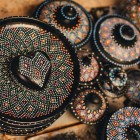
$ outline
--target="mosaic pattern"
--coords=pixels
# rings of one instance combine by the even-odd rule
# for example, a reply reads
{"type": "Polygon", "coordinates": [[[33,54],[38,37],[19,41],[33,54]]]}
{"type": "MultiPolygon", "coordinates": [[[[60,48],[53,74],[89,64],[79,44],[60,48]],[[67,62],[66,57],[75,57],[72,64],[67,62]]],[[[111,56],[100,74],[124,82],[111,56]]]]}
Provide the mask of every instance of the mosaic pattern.
{"type": "Polygon", "coordinates": [[[67,5],[69,5],[69,2],[67,1],[60,1],[56,0],[54,1],[49,1],[42,3],[38,9],[37,10],[35,17],[40,19],[41,20],[50,24],[61,31],[72,44],[75,47],[79,47],[85,44],[89,39],[91,35],[92,31],[92,22],[90,17],[86,11],[79,5],[73,2],[72,1],[70,5],[73,6],[76,11],[78,15],[78,21],[74,23],[73,27],[68,27],[67,29],[66,25],[61,25],[56,18],[57,13],[60,7],[67,5]]]}
{"type": "Polygon", "coordinates": [[[127,139],[127,135],[126,131],[130,128],[132,127],[135,128],[135,126],[139,127],[140,125],[140,110],[139,108],[131,107],[126,107],[124,108],[123,108],[113,114],[110,119],[108,123],[106,132],[107,136],[107,140],[125,140],[127,139]]]}
{"type": "Polygon", "coordinates": [[[127,93],[126,94],[126,95],[131,101],[135,103],[140,104],[140,71],[136,70],[133,70],[128,73],[129,82],[130,86],[127,93]]]}
{"type": "Polygon", "coordinates": [[[23,75],[31,79],[31,81],[35,82],[35,83],[41,87],[43,87],[45,81],[46,75],[47,74],[49,70],[51,65],[49,61],[41,52],[37,52],[33,58],[34,59],[27,58],[29,57],[22,56],[20,57],[19,62],[19,72],[23,75]]]}
{"type": "MultiPolygon", "coordinates": [[[[80,91],[78,95],[73,101],[73,103],[71,103],[71,108],[74,114],[77,118],[78,119],[84,123],[92,125],[96,123],[100,120],[103,119],[103,115],[104,116],[106,111],[108,107],[108,102],[106,98],[102,93],[94,88],[90,89],[85,89],[80,91]],[[86,104],[85,98],[89,95],[89,94],[94,96],[93,97],[94,98],[98,98],[100,103],[97,106],[97,103],[93,103],[92,105],[92,109],[89,108],[86,104]],[[95,107],[98,106],[97,108],[95,107]]],[[[88,98],[92,99],[90,98],[92,98],[92,96],[88,98]]]]}
{"type": "MultiPolygon", "coordinates": [[[[12,22],[12,19],[10,19],[11,24],[1,26],[0,31],[0,89],[1,87],[0,96],[0,106],[1,120],[4,124],[7,119],[7,124],[10,120],[14,123],[15,121],[15,126],[19,125],[19,129],[24,123],[24,121],[27,126],[31,124],[30,123],[45,119],[53,113],[65,104],[69,100],[67,100],[70,96],[73,89],[72,89],[76,81],[74,79],[74,63],[70,55],[75,54],[73,50],[68,50],[63,42],[57,37],[59,36],[53,34],[54,29],[47,25],[45,26],[45,30],[35,24],[38,21],[34,21],[34,25],[29,24],[25,22],[26,23],[17,23],[21,19],[13,19],[13,21],[16,20],[16,23],[12,22]],[[23,62],[29,62],[30,65],[35,64],[39,71],[43,72],[40,78],[42,78],[40,83],[37,84],[41,86],[44,79],[44,69],[46,74],[51,62],[51,75],[49,76],[47,84],[46,83],[42,91],[38,91],[32,90],[17,82],[17,80],[10,71],[10,67],[9,67],[12,59],[10,59],[20,55],[22,55],[20,58],[20,70],[23,74],[27,74],[22,68],[25,63],[23,62]],[[46,59],[42,53],[36,53],[35,57],[31,60],[25,57],[28,53],[33,51],[40,51],[46,53],[50,60],[50,62],[46,59]],[[44,61],[40,68],[39,62],[41,63],[44,61]]],[[[38,78],[38,74],[33,74],[32,76],[30,72],[27,76],[35,78],[38,78]]],[[[40,125],[40,130],[45,127],[40,125]]],[[[13,132],[17,130],[17,128],[13,128],[13,132]]],[[[30,21],[32,19],[27,19],[24,21],[30,21]]],[[[32,71],[35,67],[33,66],[30,70],[32,71]]],[[[36,123],[32,125],[37,125],[36,123]]],[[[22,130],[26,128],[23,127],[22,130]]],[[[78,62],[78,58],[76,61],[78,62]]],[[[36,127],[32,130],[36,129],[36,127]]]]}
{"type": "Polygon", "coordinates": [[[109,78],[114,86],[125,86],[127,82],[127,78],[128,80],[126,72],[121,68],[117,67],[116,67],[112,69],[111,69],[109,73],[109,78]]]}
{"type": "Polygon", "coordinates": [[[110,62],[116,65],[123,66],[129,65],[130,66],[138,63],[138,60],[140,56],[140,34],[138,30],[135,26],[135,25],[131,23],[131,22],[120,16],[105,16],[98,21],[95,27],[94,35],[95,41],[96,46],[102,56],[110,62]],[[125,38],[122,39],[122,37],[127,36],[125,35],[120,32],[119,34],[121,35],[117,35],[118,26],[124,26],[132,30],[134,34],[134,39],[133,39],[129,41],[125,38]],[[123,43],[116,40],[116,38],[120,38],[118,40],[121,38],[122,41],[123,39],[123,43]],[[97,36],[99,36],[99,39],[97,39],[97,36]]]}
{"type": "Polygon", "coordinates": [[[94,78],[98,75],[99,71],[99,67],[98,63],[95,58],[92,57],[91,60],[91,65],[89,66],[81,65],[80,70],[81,68],[81,75],[80,80],[83,82],[88,82],[94,80],[92,79],[96,79],[94,78]]]}

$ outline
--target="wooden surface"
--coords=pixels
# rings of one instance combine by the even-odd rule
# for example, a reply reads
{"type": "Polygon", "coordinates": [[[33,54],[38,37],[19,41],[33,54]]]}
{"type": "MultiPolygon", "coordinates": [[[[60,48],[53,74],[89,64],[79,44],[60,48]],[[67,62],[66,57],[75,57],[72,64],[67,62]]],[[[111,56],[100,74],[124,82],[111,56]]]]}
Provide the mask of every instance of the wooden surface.
{"type": "MultiPolygon", "coordinates": [[[[50,137],[60,133],[68,132],[72,131],[76,133],[81,136],[84,136],[86,133],[86,129],[87,131],[90,127],[86,125],[82,124],[79,123],[77,119],[75,119],[75,118],[69,110],[68,110],[55,122],[49,127],[45,130],[37,134],[37,136],[33,137],[17,137],[5,135],[0,134],[0,140],[24,140],[25,138],[29,140],[43,140],[43,138],[48,137],[50,137]]],[[[4,18],[10,16],[31,16],[36,8],[43,0],[0,0],[0,18],[4,18]]],[[[120,2],[120,0],[74,0],[77,2],[82,5],[88,10],[89,10],[93,7],[100,7],[112,5],[116,4],[120,2]]],[[[113,100],[109,99],[109,102],[112,107],[111,108],[112,112],[113,111],[122,107],[123,106],[123,102],[125,99],[125,97],[124,97],[117,99],[113,100]]],[[[94,140],[96,140],[96,137],[92,138],[94,140]]]]}

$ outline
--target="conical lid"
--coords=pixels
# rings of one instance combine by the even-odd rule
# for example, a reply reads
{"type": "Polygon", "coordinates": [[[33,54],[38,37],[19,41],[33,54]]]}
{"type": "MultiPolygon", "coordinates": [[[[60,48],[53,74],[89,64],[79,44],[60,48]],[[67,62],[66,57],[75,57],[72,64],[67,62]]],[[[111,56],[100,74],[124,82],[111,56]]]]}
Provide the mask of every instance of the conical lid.
{"type": "Polygon", "coordinates": [[[75,48],[83,46],[89,39],[91,35],[92,31],[92,21],[90,16],[82,6],[72,1],[71,2],[63,0],[62,1],[58,0],[49,0],[44,2],[38,7],[38,8],[35,13],[35,18],[37,18],[49,24],[50,24],[59,30],[60,30],[60,32],[64,34],[64,35],[72,44],[75,48]]]}
{"type": "Polygon", "coordinates": [[[117,15],[113,15],[109,16],[106,16],[100,19],[96,24],[94,30],[94,42],[98,50],[103,57],[110,62],[116,65],[123,66],[131,66],[135,64],[139,63],[140,57],[140,33],[137,27],[131,22],[127,19],[117,15]]]}

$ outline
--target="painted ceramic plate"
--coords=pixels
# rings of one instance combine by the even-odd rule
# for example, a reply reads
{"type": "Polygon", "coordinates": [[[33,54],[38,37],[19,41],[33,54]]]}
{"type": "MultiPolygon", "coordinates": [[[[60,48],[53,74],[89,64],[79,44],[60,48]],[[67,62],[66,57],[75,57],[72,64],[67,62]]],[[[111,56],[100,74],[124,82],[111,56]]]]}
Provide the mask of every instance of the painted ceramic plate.
{"type": "MultiPolygon", "coordinates": [[[[11,128],[14,127],[8,133],[16,134],[16,131],[21,128],[26,131],[26,128],[38,128],[38,131],[42,129],[41,126],[44,126],[43,122],[45,122],[46,126],[52,122],[51,119],[54,120],[56,114],[57,118],[59,113],[61,113],[71,100],[77,88],[79,81],[79,64],[78,59],[74,50],[71,45],[63,35],[57,30],[55,28],[48,25],[37,20],[24,17],[15,17],[11,18],[7,18],[0,21],[0,68],[1,72],[0,77],[0,86],[1,90],[0,99],[0,118],[3,124],[11,124],[11,128]]],[[[6,132],[6,130],[2,129],[2,132],[6,132]]],[[[22,130],[20,134],[23,134],[22,130]]],[[[1,127],[3,126],[1,122],[1,127]]]]}
{"type": "Polygon", "coordinates": [[[64,34],[64,35],[72,44],[75,48],[81,47],[82,46],[90,39],[92,32],[92,21],[90,16],[86,10],[80,5],[72,1],[71,2],[63,0],[62,1],[56,0],[48,0],[44,2],[37,8],[37,9],[35,13],[35,18],[37,18],[40,20],[52,25],[53,26],[59,30],[60,30],[60,32],[64,34]]]}

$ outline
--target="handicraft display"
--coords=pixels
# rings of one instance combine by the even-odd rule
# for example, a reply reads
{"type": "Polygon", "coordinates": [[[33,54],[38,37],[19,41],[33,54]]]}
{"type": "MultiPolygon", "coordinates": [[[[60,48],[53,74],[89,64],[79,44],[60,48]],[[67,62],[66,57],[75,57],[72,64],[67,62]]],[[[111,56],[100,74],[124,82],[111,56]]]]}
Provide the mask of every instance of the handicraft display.
{"type": "Polygon", "coordinates": [[[15,135],[27,135],[36,133],[46,128],[62,115],[67,108],[69,104],[72,112],[78,120],[85,124],[92,125],[99,123],[98,126],[101,133],[97,133],[97,139],[103,135],[107,140],[111,140],[140,139],[140,109],[138,108],[140,104],[140,70],[136,69],[130,69],[124,70],[124,67],[128,68],[138,64],[140,65],[140,34],[139,27],[140,7],[139,0],[125,0],[125,7],[122,13],[133,20],[133,22],[127,18],[120,15],[113,15],[103,16],[105,15],[118,12],[119,7],[92,8],[90,14],[80,5],[73,1],[61,0],[47,0],[38,6],[34,14],[35,19],[26,17],[12,17],[0,20],[0,133],[15,135]],[[116,103],[122,101],[119,97],[125,95],[129,100],[123,98],[124,102],[115,107],[116,103]],[[117,111],[110,117],[111,113],[122,105],[124,108],[117,111]],[[128,104],[127,101],[131,101],[131,107],[124,107],[128,104]],[[108,100],[114,106],[109,108],[108,100]],[[101,125],[107,126],[104,132],[104,127],[100,128],[101,125]]]}
{"type": "Polygon", "coordinates": [[[96,24],[94,29],[94,33],[93,37],[94,39],[94,43],[96,46],[96,48],[99,52],[103,58],[115,65],[122,66],[132,66],[138,64],[140,59],[140,33],[138,29],[132,22],[125,18],[121,16],[117,15],[112,15],[108,16],[105,16],[99,19],[96,24]]]}
{"type": "Polygon", "coordinates": [[[71,104],[71,109],[74,114],[78,120],[79,119],[82,122],[86,124],[92,125],[97,123],[104,119],[106,113],[108,108],[108,102],[106,97],[101,91],[96,89],[97,88],[91,87],[93,88],[81,88],[78,92],[78,94],[76,98],[75,98],[71,104]]]}
{"type": "Polygon", "coordinates": [[[90,16],[86,10],[80,5],[72,1],[68,1],[62,0],[63,1],[55,0],[52,1],[50,0],[43,2],[37,9],[35,13],[35,18],[37,18],[49,24],[50,24],[60,31],[60,32],[64,34],[64,35],[72,44],[75,48],[81,47],[82,46],[90,39],[92,32],[92,21],[90,16]]]}

